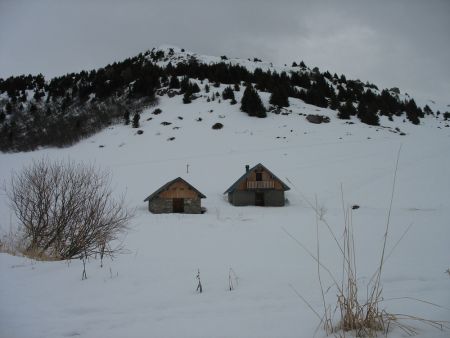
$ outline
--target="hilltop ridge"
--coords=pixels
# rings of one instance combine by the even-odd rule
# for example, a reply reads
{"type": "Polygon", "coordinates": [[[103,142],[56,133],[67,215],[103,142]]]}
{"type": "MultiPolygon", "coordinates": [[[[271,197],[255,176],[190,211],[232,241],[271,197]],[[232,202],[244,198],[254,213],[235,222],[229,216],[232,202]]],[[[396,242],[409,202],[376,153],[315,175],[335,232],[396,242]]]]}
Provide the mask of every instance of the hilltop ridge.
{"type": "Polygon", "coordinates": [[[231,104],[236,104],[251,116],[263,117],[271,113],[289,113],[291,103],[297,99],[317,108],[311,109],[307,114],[318,115],[313,111],[328,108],[335,112],[331,117],[375,126],[380,125],[380,118],[387,117],[391,122],[396,116],[417,125],[426,120],[435,120],[445,126],[450,113],[438,110],[443,108],[432,101],[420,104],[397,88],[381,89],[371,83],[348,79],[343,75],[332,74],[327,71],[322,72],[316,67],[311,69],[300,60],[295,61],[289,66],[274,65],[256,58],[246,59],[200,55],[175,46],[161,46],[120,62],[116,62],[100,69],[68,74],[48,80],[41,75],[24,75],[0,79],[0,151],[27,151],[42,146],[67,146],[131,115],[138,115],[147,107],[157,105],[160,97],[183,95],[183,103],[187,104],[198,98],[202,97],[209,102],[217,97],[223,105],[230,99],[231,104]],[[249,86],[255,89],[250,104],[242,105],[242,94],[237,101],[234,94],[249,86]],[[269,92],[270,98],[263,106],[255,100],[269,92]]]}

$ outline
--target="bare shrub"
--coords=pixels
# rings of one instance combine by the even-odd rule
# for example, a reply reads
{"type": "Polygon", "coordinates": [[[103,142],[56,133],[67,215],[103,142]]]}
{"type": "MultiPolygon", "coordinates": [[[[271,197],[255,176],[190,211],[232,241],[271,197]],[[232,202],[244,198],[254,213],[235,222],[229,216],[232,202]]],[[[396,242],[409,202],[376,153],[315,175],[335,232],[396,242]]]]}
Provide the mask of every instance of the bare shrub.
{"type": "Polygon", "coordinates": [[[103,171],[92,165],[77,164],[71,161],[52,162],[46,158],[33,162],[30,166],[23,168],[21,172],[13,174],[7,192],[10,204],[19,222],[19,234],[24,244],[24,253],[43,257],[47,256],[56,259],[67,259],[93,256],[99,254],[102,259],[104,255],[110,255],[117,251],[120,247],[112,247],[112,243],[127,231],[127,225],[132,215],[125,206],[123,197],[115,199],[110,188],[111,176],[109,172],[103,171]]]}

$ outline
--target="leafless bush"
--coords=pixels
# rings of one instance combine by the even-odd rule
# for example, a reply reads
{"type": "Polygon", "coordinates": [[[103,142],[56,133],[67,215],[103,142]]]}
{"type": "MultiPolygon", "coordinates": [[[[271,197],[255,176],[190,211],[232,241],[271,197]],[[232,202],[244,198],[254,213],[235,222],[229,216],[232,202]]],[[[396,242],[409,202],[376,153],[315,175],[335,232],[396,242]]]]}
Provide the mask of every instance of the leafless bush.
{"type": "Polygon", "coordinates": [[[124,203],[124,196],[119,199],[114,198],[110,186],[111,176],[108,172],[100,170],[93,165],[77,164],[71,161],[52,162],[47,159],[41,159],[24,168],[21,172],[13,174],[7,193],[11,206],[19,222],[19,233],[25,245],[25,253],[33,253],[33,255],[52,257],[54,259],[65,259],[87,257],[99,254],[102,259],[104,255],[110,255],[118,251],[119,246],[113,247],[112,243],[120,238],[126,231],[131,215],[124,203]]]}

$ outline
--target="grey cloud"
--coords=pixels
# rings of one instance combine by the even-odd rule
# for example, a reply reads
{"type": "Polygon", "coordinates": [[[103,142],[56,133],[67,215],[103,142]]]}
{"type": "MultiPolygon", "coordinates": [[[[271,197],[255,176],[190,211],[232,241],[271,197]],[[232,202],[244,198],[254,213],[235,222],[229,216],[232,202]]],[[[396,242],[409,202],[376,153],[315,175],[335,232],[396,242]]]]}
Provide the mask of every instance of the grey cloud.
{"type": "Polygon", "coordinates": [[[24,73],[43,73],[48,76],[98,67],[136,54],[162,44],[173,44],[204,54],[240,57],[261,57],[266,60],[281,64],[304,60],[307,64],[375,83],[383,87],[399,86],[403,90],[422,97],[446,99],[450,88],[450,67],[446,64],[450,58],[448,39],[450,31],[450,1],[416,1],[412,0],[392,1],[256,1],[179,0],[125,1],[88,0],[75,1],[53,0],[31,1],[19,0],[3,0],[0,4],[0,77],[24,73]]]}

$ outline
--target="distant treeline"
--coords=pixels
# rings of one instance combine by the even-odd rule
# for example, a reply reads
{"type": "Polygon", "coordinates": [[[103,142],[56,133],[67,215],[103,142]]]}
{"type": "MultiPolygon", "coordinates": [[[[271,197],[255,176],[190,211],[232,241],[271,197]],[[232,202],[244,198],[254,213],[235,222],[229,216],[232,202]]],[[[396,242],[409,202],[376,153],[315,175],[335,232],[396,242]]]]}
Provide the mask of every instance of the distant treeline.
{"type": "MultiPolygon", "coordinates": [[[[0,79],[0,150],[7,151],[32,150],[40,146],[67,146],[96,132],[126,115],[138,113],[146,107],[155,103],[157,91],[171,90],[172,93],[184,95],[183,102],[189,103],[194,94],[200,91],[198,85],[189,79],[206,80],[213,85],[226,84],[230,85],[223,94],[224,99],[230,98],[235,103],[232,86],[237,91],[242,84],[248,86],[240,109],[251,115],[264,117],[266,108],[259,106],[257,90],[271,93],[270,104],[274,107],[289,107],[289,97],[298,98],[309,104],[338,111],[337,116],[342,119],[348,119],[352,116],[358,116],[361,121],[368,124],[377,125],[380,115],[391,117],[405,114],[412,123],[419,124],[422,117],[426,114],[435,114],[427,105],[423,110],[417,106],[413,99],[401,100],[397,88],[379,91],[375,85],[362,82],[358,80],[347,80],[345,76],[331,75],[328,71],[321,73],[317,67],[311,70],[302,62],[298,65],[293,62],[293,71],[278,73],[256,68],[253,72],[240,65],[232,65],[224,61],[214,64],[205,64],[192,57],[187,61],[173,65],[169,62],[166,67],[159,67],[156,62],[170,59],[174,51],[165,52],[152,50],[96,70],[68,74],[46,81],[43,75],[24,75],[0,79]]],[[[209,93],[209,86],[205,85],[204,91],[209,93]]]]}

